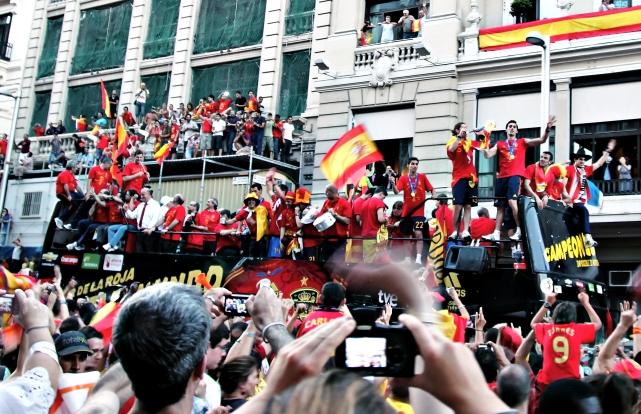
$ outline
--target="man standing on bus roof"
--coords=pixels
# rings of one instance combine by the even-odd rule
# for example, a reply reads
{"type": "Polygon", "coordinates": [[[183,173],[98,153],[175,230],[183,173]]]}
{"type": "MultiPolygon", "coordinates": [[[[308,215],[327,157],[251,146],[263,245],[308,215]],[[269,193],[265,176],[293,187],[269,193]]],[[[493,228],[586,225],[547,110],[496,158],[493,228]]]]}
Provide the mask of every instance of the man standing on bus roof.
{"type": "Polygon", "coordinates": [[[127,209],[126,214],[127,218],[136,220],[136,225],[139,231],[136,242],[136,250],[138,253],[147,252],[153,252],[153,248],[155,244],[157,234],[153,233],[156,229],[155,224],[159,221],[160,208],[160,204],[152,198],[153,190],[144,187],[141,192],[142,201],[134,210],[127,209]]]}
{"type": "Polygon", "coordinates": [[[544,132],[540,138],[533,139],[523,138],[517,138],[518,128],[516,121],[510,120],[506,126],[507,140],[498,142],[493,148],[484,150],[484,155],[486,159],[490,158],[498,154],[499,160],[499,172],[495,187],[495,197],[500,197],[504,199],[497,199],[494,204],[497,208],[495,232],[484,236],[483,239],[495,241],[501,239],[500,231],[505,215],[506,204],[511,208],[517,225],[515,233],[509,238],[518,242],[521,238],[521,231],[519,222],[517,201],[521,185],[521,177],[525,177],[525,158],[527,148],[541,145],[547,141],[551,129],[557,119],[553,114],[549,119],[544,132]]]}
{"type": "Polygon", "coordinates": [[[123,173],[123,190],[135,189],[140,195],[144,184],[149,182],[150,176],[145,165],[142,164],[144,157],[144,153],[140,150],[136,150],[134,157],[134,163],[130,162],[125,165],[123,173]]]}
{"type": "Polygon", "coordinates": [[[416,264],[422,264],[423,238],[423,229],[425,222],[425,205],[426,195],[429,190],[432,194],[432,198],[436,198],[436,192],[425,174],[417,173],[419,162],[418,158],[411,156],[408,160],[409,173],[400,177],[397,186],[394,176],[390,174],[389,179],[394,194],[399,194],[402,190],[404,199],[402,214],[405,222],[409,224],[404,226],[403,233],[412,233],[414,238],[417,239],[416,246],[417,249],[416,264]]]}

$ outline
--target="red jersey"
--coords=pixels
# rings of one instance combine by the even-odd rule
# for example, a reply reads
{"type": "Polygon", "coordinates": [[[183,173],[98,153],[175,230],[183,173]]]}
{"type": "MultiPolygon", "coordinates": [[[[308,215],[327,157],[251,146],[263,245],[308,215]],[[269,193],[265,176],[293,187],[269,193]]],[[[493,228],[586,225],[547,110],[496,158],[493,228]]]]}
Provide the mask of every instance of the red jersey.
{"type": "Polygon", "coordinates": [[[218,112],[222,114],[223,113],[229,108],[230,108],[232,101],[231,99],[223,100],[222,97],[219,101],[219,107],[218,112]]]}
{"type": "MultiPolygon", "coordinates": [[[[496,225],[496,220],[484,217],[481,217],[471,220],[470,225],[470,234],[473,240],[482,240],[482,236],[493,233],[495,229],[496,225]]],[[[492,242],[481,241],[479,245],[488,246],[492,246],[492,242]]]]}
{"type": "Polygon", "coordinates": [[[280,235],[280,226],[278,222],[278,219],[282,213],[287,207],[284,199],[279,199],[276,195],[272,195],[273,207],[269,210],[273,212],[272,213],[275,219],[271,220],[269,228],[269,235],[279,237],[280,235]]]}
{"type": "Polygon", "coordinates": [[[91,168],[87,177],[92,180],[91,183],[91,187],[94,189],[95,193],[99,193],[102,189],[109,189],[112,181],[112,175],[109,170],[105,170],[99,165],[98,165],[91,168]]]}
{"type": "Polygon", "coordinates": [[[253,112],[257,110],[258,108],[258,100],[254,97],[248,99],[246,108],[244,109],[249,112],[253,112]]]}
{"type": "Polygon", "coordinates": [[[474,152],[473,148],[480,148],[483,144],[478,141],[466,140],[460,141],[457,149],[453,153],[449,149],[451,144],[446,147],[447,154],[453,165],[452,178],[452,186],[453,188],[460,179],[468,179],[474,183],[478,183],[478,175],[474,163],[474,152]]]}
{"type": "Polygon", "coordinates": [[[272,131],[273,135],[273,138],[276,138],[279,139],[282,143],[283,139],[282,132],[283,122],[278,122],[276,123],[275,123],[272,131]],[[282,129],[279,129],[275,128],[275,126],[277,126],[282,129]]]}
{"type": "Polygon", "coordinates": [[[96,145],[96,149],[100,149],[104,150],[105,149],[109,146],[110,138],[108,135],[104,134],[100,135],[100,136],[96,145]]]}
{"type": "Polygon", "coordinates": [[[367,200],[363,205],[362,220],[363,224],[362,231],[362,236],[366,238],[375,238],[382,224],[378,220],[378,209],[382,207],[385,212],[386,207],[385,203],[380,199],[374,196],[367,200]]]}
{"type": "Polygon", "coordinates": [[[306,316],[302,324],[297,333],[296,337],[298,338],[304,335],[315,328],[319,326],[345,316],[338,309],[332,308],[327,310],[319,309],[312,312],[306,316]]]}
{"type": "MultiPolygon", "coordinates": [[[[227,235],[225,236],[219,235],[216,247],[216,252],[217,252],[224,247],[228,247],[236,249],[240,249],[240,242],[235,236],[231,236],[227,235]]],[[[225,230],[229,230],[233,229],[236,225],[225,225],[219,223],[216,227],[215,232],[219,234],[225,230]]]]}
{"type": "Polygon", "coordinates": [[[202,124],[202,132],[205,133],[211,133],[212,131],[212,123],[211,119],[207,118],[204,118],[202,124]]]}
{"type": "Polygon", "coordinates": [[[205,111],[206,114],[208,118],[214,113],[218,112],[219,106],[218,102],[214,101],[213,102],[209,102],[204,105],[205,111]]]}
{"type": "Polygon", "coordinates": [[[525,159],[527,147],[526,140],[525,138],[520,138],[518,139],[501,141],[497,143],[497,150],[499,161],[499,170],[498,178],[505,178],[515,176],[523,177],[525,173],[525,159]]]}
{"type": "MultiPolygon", "coordinates": [[[[327,212],[331,208],[333,208],[336,214],[351,219],[352,217],[352,209],[349,203],[345,198],[338,197],[333,200],[326,200],[319,214],[319,216],[327,212]]],[[[336,219],[336,223],[322,233],[326,236],[332,236],[347,237],[348,229],[348,225],[344,224],[336,219]]]]}
{"type": "Polygon", "coordinates": [[[352,206],[352,214],[354,219],[350,220],[350,224],[349,229],[350,236],[362,236],[362,226],[359,224],[357,218],[356,220],[357,215],[361,215],[360,220],[363,221],[363,216],[362,218],[363,210],[363,206],[365,202],[361,197],[357,197],[352,206]]]}
{"type": "Polygon", "coordinates": [[[589,186],[586,179],[591,176],[594,170],[593,166],[586,166],[582,169],[578,169],[573,165],[567,167],[567,179],[566,190],[572,199],[573,203],[586,203],[591,197],[589,186]]]}
{"type": "Polygon", "coordinates": [[[253,132],[253,123],[251,122],[246,122],[244,125],[245,129],[245,133],[251,136],[253,132]]]}
{"type": "Polygon", "coordinates": [[[132,126],[136,124],[136,122],[131,112],[123,112],[121,115],[123,120],[128,126],[132,126]]]}
{"type": "MultiPolygon", "coordinates": [[[[164,229],[167,229],[174,220],[178,220],[178,224],[168,231],[171,232],[181,232],[186,215],[186,211],[184,206],[180,205],[171,208],[165,215],[164,229]]],[[[161,238],[167,240],[179,241],[181,234],[165,233],[166,234],[161,234],[161,238]]]]}
{"type": "MultiPolygon", "coordinates": [[[[525,170],[523,178],[530,180],[530,184],[529,185],[532,191],[540,197],[543,196],[544,192],[547,192],[547,187],[549,180],[549,176],[548,178],[543,167],[542,169],[538,161],[537,163],[529,165],[525,170]]],[[[526,194],[525,187],[523,193],[526,194]]],[[[552,180],[554,178],[552,175],[552,180]]]]}
{"type": "MultiPolygon", "coordinates": [[[[444,232],[445,236],[449,236],[454,230],[453,221],[453,210],[448,207],[450,206],[444,205],[440,205],[437,209],[435,216],[440,225],[443,232],[444,232]]],[[[462,226],[462,220],[461,223],[462,226]]]]}
{"type": "Polygon", "coordinates": [[[280,228],[285,228],[285,235],[289,236],[293,236],[297,232],[298,228],[296,221],[296,217],[294,209],[285,208],[282,212],[278,219],[280,228]]]}
{"type": "Polygon", "coordinates": [[[108,201],[107,204],[109,212],[109,218],[108,222],[112,224],[122,224],[124,223],[124,219],[123,214],[120,208],[119,209],[119,204],[114,201],[108,201]]]}
{"type": "MultiPolygon", "coordinates": [[[[247,221],[246,223],[251,235],[252,235],[252,238],[255,238],[257,230],[256,217],[255,211],[252,211],[252,222],[247,221]]],[[[240,210],[235,217],[236,220],[241,221],[246,220],[249,216],[249,210],[248,208],[244,208],[240,210]]]]}
{"type": "Polygon", "coordinates": [[[109,208],[108,206],[104,207],[97,203],[95,205],[95,209],[92,221],[102,223],[108,223],[109,221],[109,208]]]}
{"type": "Polygon", "coordinates": [[[0,154],[4,155],[6,154],[7,144],[8,144],[6,140],[0,140],[0,154]]]}
{"type": "MultiPolygon", "coordinates": [[[[187,240],[188,243],[186,247],[188,249],[195,249],[202,250],[203,246],[204,236],[201,230],[195,229],[192,228],[191,233],[188,235],[187,240]]],[[[206,224],[204,218],[202,217],[202,213],[197,213],[194,219],[194,224],[198,226],[205,226],[206,224]]]]}
{"type": "Polygon", "coordinates": [[[554,177],[552,174],[548,174],[548,178],[550,179],[546,188],[547,193],[550,199],[558,201],[562,201],[563,195],[564,183],[560,181],[554,182],[554,177]]]}
{"type": "MultiPolygon", "coordinates": [[[[124,191],[130,189],[134,189],[140,194],[144,183],[148,181],[147,175],[142,175],[142,176],[129,181],[124,181],[124,191]]],[[[147,169],[144,165],[135,163],[136,162],[130,162],[125,165],[123,173],[123,176],[131,176],[136,174],[140,172],[147,172],[147,169]]]]}
{"type": "Polygon", "coordinates": [[[422,206],[416,209],[411,215],[413,217],[425,217],[425,207],[423,202],[426,198],[426,191],[432,192],[433,188],[426,175],[418,173],[412,180],[408,175],[401,176],[397,184],[398,190],[403,192],[404,201],[403,205],[402,216],[405,217],[418,206],[422,204],[422,206]]]}
{"type": "Polygon", "coordinates": [[[170,141],[175,142],[178,138],[179,137],[180,125],[176,125],[178,124],[171,126],[171,130],[170,141]]]}
{"type": "Polygon", "coordinates": [[[71,171],[66,169],[60,173],[56,179],[56,194],[65,194],[64,188],[64,184],[67,184],[70,192],[74,192],[77,186],[77,182],[75,177],[71,171]]]}
{"type": "MultiPolygon", "coordinates": [[[[203,224],[202,225],[207,227],[207,232],[215,233],[218,225],[220,221],[220,212],[216,211],[203,210],[200,214],[201,218],[203,224]]],[[[216,241],[216,235],[204,235],[202,240],[208,242],[212,241],[216,241]]]]}
{"type": "Polygon", "coordinates": [[[596,335],[595,326],[592,324],[579,324],[575,323],[565,324],[555,324],[537,323],[534,329],[536,340],[542,345],[544,350],[543,361],[543,366],[537,377],[538,382],[546,385],[556,380],[566,378],[572,378],[581,379],[580,372],[581,344],[586,344],[594,342],[596,335]]]}
{"type": "Polygon", "coordinates": [[[33,130],[34,131],[36,136],[39,137],[44,136],[45,134],[45,129],[42,127],[38,128],[34,127],[33,130]]]}

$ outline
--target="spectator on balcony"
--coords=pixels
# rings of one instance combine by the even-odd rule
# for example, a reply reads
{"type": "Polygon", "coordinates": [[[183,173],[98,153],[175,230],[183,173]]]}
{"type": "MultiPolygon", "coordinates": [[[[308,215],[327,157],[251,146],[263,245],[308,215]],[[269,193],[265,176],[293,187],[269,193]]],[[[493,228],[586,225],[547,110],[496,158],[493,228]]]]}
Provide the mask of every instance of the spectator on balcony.
{"type": "Polygon", "coordinates": [[[60,155],[62,142],[57,133],[54,132],[52,138],[50,142],[51,146],[50,150],[49,163],[49,167],[51,168],[54,162],[60,155]]]}
{"type": "Polygon", "coordinates": [[[30,154],[30,148],[31,142],[29,138],[28,134],[24,134],[23,139],[22,141],[16,144],[20,149],[20,157],[18,158],[22,159],[26,157],[29,152],[30,154]]]}
{"type": "Polygon", "coordinates": [[[124,123],[128,126],[133,126],[136,124],[136,120],[134,119],[133,114],[128,110],[130,109],[126,106],[125,106],[121,115],[122,118],[124,123]]]}
{"type": "Polygon", "coordinates": [[[233,143],[235,151],[238,151],[244,148],[249,148],[248,151],[252,151],[249,147],[251,143],[251,139],[246,132],[245,125],[244,121],[240,120],[237,125],[238,130],[237,131],[237,135],[233,143]]]}
{"type": "Polygon", "coordinates": [[[612,0],[602,0],[601,4],[598,11],[604,12],[602,11],[607,11],[615,9],[615,6],[616,5],[612,4],[612,0]]]}
{"type": "Polygon", "coordinates": [[[608,181],[612,180],[612,178],[614,175],[614,166],[612,163],[613,158],[610,156],[608,156],[605,161],[604,168],[603,180],[608,181]]]}
{"type": "Polygon", "coordinates": [[[290,153],[293,141],[293,137],[300,137],[301,134],[294,132],[293,117],[289,115],[287,121],[283,126],[283,134],[284,144],[282,157],[281,161],[283,162],[290,163],[289,155],[290,153]]]}
{"type": "Polygon", "coordinates": [[[234,106],[237,112],[242,112],[245,110],[246,102],[247,104],[247,100],[244,96],[243,98],[241,91],[237,91],[236,93],[236,97],[234,106]]]}
{"type": "Polygon", "coordinates": [[[45,132],[46,137],[47,136],[57,134],[57,129],[53,124],[53,122],[49,122],[48,127],[45,132]]]}
{"type": "Polygon", "coordinates": [[[272,129],[273,136],[274,142],[274,159],[279,161],[280,157],[279,153],[280,149],[284,147],[283,132],[283,123],[280,118],[280,114],[276,114],[274,119],[274,123],[272,129]]]}
{"type": "Polygon", "coordinates": [[[193,104],[192,103],[188,103],[187,105],[186,112],[184,116],[186,117],[188,115],[192,116],[192,118],[195,112],[195,109],[193,104]]]}
{"type": "Polygon", "coordinates": [[[619,189],[621,193],[631,192],[633,188],[631,171],[632,167],[629,163],[630,163],[630,157],[622,156],[619,160],[620,164],[618,167],[620,184],[619,182],[619,189]]]}
{"type": "Polygon", "coordinates": [[[414,16],[410,15],[408,10],[403,10],[403,16],[399,19],[398,24],[402,26],[403,35],[403,39],[410,39],[416,37],[416,33],[413,30],[413,23],[415,19],[414,16]]]}
{"type": "Polygon", "coordinates": [[[266,149],[269,153],[269,158],[274,158],[273,153],[274,155],[274,148],[273,131],[274,119],[273,121],[272,113],[268,113],[267,118],[265,122],[264,134],[262,148],[262,153],[266,155],[266,149]]]}
{"type": "Polygon", "coordinates": [[[62,120],[59,120],[57,126],[56,126],[58,135],[59,134],[66,134],[66,128],[64,125],[62,120]]]}
{"type": "Polygon", "coordinates": [[[100,127],[98,128],[107,129],[108,127],[108,122],[105,118],[102,112],[98,112],[96,116],[96,119],[94,123],[96,125],[100,127]]]}
{"type": "Polygon", "coordinates": [[[245,112],[250,113],[255,112],[259,112],[259,105],[258,101],[254,95],[254,92],[250,90],[248,93],[247,104],[245,108],[245,112]]]}
{"type": "Polygon", "coordinates": [[[40,137],[45,135],[45,129],[38,123],[36,123],[33,128],[33,130],[35,134],[36,137],[40,137]]]}
{"type": "Polygon", "coordinates": [[[391,16],[385,16],[385,21],[377,23],[382,26],[382,30],[381,43],[394,41],[394,29],[398,24],[391,21],[391,16]]]}
{"type": "Polygon", "coordinates": [[[169,118],[172,118],[178,120],[181,116],[179,111],[174,109],[174,108],[173,104],[169,104],[169,109],[168,114],[169,112],[169,118]]]}
{"type": "Polygon", "coordinates": [[[139,89],[137,89],[134,95],[135,97],[135,105],[136,113],[135,115],[138,123],[142,126],[143,120],[146,114],[146,101],[150,98],[150,93],[143,81],[139,89]]]}
{"type": "Polygon", "coordinates": [[[180,103],[179,106],[178,110],[179,116],[180,118],[184,118],[186,116],[187,112],[187,111],[185,107],[184,103],[180,103]]]}
{"type": "Polygon", "coordinates": [[[167,120],[170,118],[170,114],[166,103],[163,103],[161,109],[159,110],[160,118],[160,119],[164,119],[167,120]]]}
{"type": "Polygon", "coordinates": [[[252,142],[254,149],[257,155],[262,155],[264,131],[266,125],[266,121],[260,112],[252,112],[252,125],[253,127],[252,142]]]}
{"type": "Polygon", "coordinates": [[[372,31],[375,27],[376,26],[372,25],[370,20],[366,20],[363,24],[360,29],[360,38],[359,43],[360,41],[360,46],[365,46],[370,45],[373,39],[373,35],[372,31]]]}
{"type": "Polygon", "coordinates": [[[102,130],[101,129],[96,148],[95,154],[96,158],[96,163],[100,163],[100,161],[103,157],[103,154],[109,145],[111,139],[109,135],[106,131],[102,130]]]}
{"type": "Polygon", "coordinates": [[[237,124],[240,120],[238,116],[236,116],[236,111],[231,110],[226,120],[226,127],[224,139],[224,152],[227,154],[231,154],[235,153],[234,146],[233,146],[237,131],[236,128],[237,124]]]}
{"type": "Polygon", "coordinates": [[[214,150],[210,153],[215,156],[217,151],[219,156],[223,154],[224,148],[223,140],[224,132],[226,128],[226,122],[222,119],[221,115],[216,113],[217,114],[213,115],[215,119],[212,125],[212,131],[213,135],[212,140],[213,144],[211,149],[214,150]]]}
{"type": "Polygon", "coordinates": [[[84,147],[83,151],[80,156],[79,161],[83,167],[92,167],[95,165],[95,161],[94,157],[90,152],[88,147],[84,147]]]}
{"type": "Polygon", "coordinates": [[[51,165],[52,168],[66,168],[66,166],[69,160],[66,156],[65,151],[61,150],[61,152],[59,156],[55,159],[51,165]]]}
{"type": "Polygon", "coordinates": [[[423,3],[421,8],[419,11],[420,28],[418,33],[418,37],[421,37],[424,26],[428,21],[429,19],[429,15],[427,7],[427,3],[423,3]]]}
{"type": "Polygon", "coordinates": [[[150,112],[146,114],[143,120],[143,126],[141,126],[141,128],[147,131],[151,131],[155,124],[155,123],[159,121],[159,117],[158,117],[156,108],[152,107],[150,112]]]}
{"type": "Polygon", "coordinates": [[[4,166],[5,159],[7,150],[8,142],[7,134],[2,134],[0,138],[0,167],[4,166]]]}
{"type": "MultiPolygon", "coordinates": [[[[185,122],[181,126],[181,132],[184,133],[185,151],[187,155],[187,148],[189,145],[189,140],[193,138],[193,136],[198,134],[199,130],[198,126],[192,119],[190,114],[185,115],[185,122]]],[[[192,104],[188,104],[188,106],[192,104]]],[[[193,158],[193,151],[192,156],[193,158]]],[[[193,139],[192,142],[193,144],[193,139]]]]}
{"type": "Polygon", "coordinates": [[[80,114],[80,116],[78,117],[72,116],[71,119],[77,124],[75,124],[77,132],[86,132],[88,123],[87,122],[86,116],[84,114],[80,114]]]}
{"type": "Polygon", "coordinates": [[[23,177],[24,172],[33,170],[33,157],[32,159],[33,154],[30,152],[28,152],[25,157],[21,157],[18,162],[19,163],[18,167],[16,167],[15,173],[18,178],[18,179],[22,179],[23,177]]]}
{"type": "Polygon", "coordinates": [[[119,100],[119,97],[116,90],[112,90],[112,94],[109,98],[110,108],[110,115],[108,121],[109,128],[115,128],[116,121],[117,117],[119,100]]]}
{"type": "Polygon", "coordinates": [[[201,142],[199,134],[194,134],[186,139],[187,145],[186,143],[185,158],[190,159],[195,157],[199,149],[201,142]]]}
{"type": "Polygon", "coordinates": [[[213,139],[212,126],[214,121],[212,116],[204,116],[201,124],[200,137],[200,148],[203,152],[203,156],[208,156],[212,155],[213,145],[213,139]]]}

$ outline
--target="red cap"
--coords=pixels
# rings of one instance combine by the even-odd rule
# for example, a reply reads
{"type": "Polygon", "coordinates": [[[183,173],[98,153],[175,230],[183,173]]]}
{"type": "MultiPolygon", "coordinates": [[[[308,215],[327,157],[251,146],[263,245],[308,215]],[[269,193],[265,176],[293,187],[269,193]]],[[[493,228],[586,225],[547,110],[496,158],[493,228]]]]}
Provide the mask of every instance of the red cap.
{"type": "Polygon", "coordinates": [[[615,364],[613,368],[612,367],[612,372],[618,372],[626,375],[633,380],[637,380],[641,379],[641,366],[636,361],[629,359],[624,359],[615,364]]]}
{"type": "Polygon", "coordinates": [[[295,198],[295,193],[291,191],[288,191],[286,194],[286,199],[295,200],[296,196],[295,198]]]}

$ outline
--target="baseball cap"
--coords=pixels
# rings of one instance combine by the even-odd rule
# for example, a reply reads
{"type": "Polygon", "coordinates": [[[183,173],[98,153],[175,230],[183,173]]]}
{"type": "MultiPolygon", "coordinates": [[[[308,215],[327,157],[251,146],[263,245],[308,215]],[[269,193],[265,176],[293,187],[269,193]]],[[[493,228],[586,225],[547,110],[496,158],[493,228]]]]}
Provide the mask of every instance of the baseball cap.
{"type": "Polygon", "coordinates": [[[85,335],[77,331],[69,331],[62,334],[56,338],[55,343],[56,351],[59,356],[64,356],[80,352],[84,352],[92,355],[93,351],[89,347],[85,335]]]}
{"type": "Polygon", "coordinates": [[[165,206],[170,202],[172,201],[172,198],[168,196],[163,196],[160,201],[161,206],[165,206]]]}

